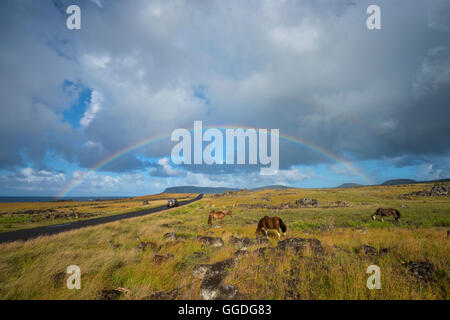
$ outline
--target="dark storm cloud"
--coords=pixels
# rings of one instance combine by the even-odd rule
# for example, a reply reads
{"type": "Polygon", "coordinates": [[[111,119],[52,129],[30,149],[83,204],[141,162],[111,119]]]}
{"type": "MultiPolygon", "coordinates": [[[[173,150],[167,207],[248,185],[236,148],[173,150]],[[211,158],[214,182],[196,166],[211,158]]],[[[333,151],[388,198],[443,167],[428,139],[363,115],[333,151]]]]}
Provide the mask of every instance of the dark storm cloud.
{"type": "MultiPolygon", "coordinates": [[[[82,29],[76,32],[65,29],[65,9],[71,2],[56,1],[1,1],[0,37],[2,41],[0,87],[2,115],[0,122],[0,167],[5,168],[23,165],[25,161],[43,162],[49,149],[88,168],[116,152],[146,138],[169,135],[174,128],[192,128],[194,120],[202,120],[205,125],[227,125],[260,128],[279,128],[281,133],[303,139],[336,155],[357,160],[398,158],[421,159],[431,156],[445,156],[449,153],[450,85],[450,15],[448,1],[377,1],[382,11],[382,30],[368,31],[365,25],[367,7],[373,1],[206,1],[114,1],[98,4],[94,1],[81,1],[82,29]],[[92,89],[104,98],[89,109],[80,128],[75,129],[62,121],[62,113],[77,99],[63,90],[63,83],[67,80],[92,89]]],[[[286,169],[296,164],[332,163],[329,158],[308,147],[280,140],[280,167],[286,169]]],[[[172,145],[167,139],[147,146],[104,169],[112,171],[131,171],[148,167],[135,156],[153,157],[169,156],[172,145]]],[[[186,170],[209,172],[234,171],[235,167],[185,167],[186,170]]],[[[161,164],[152,173],[158,176],[169,175],[161,164]]]]}

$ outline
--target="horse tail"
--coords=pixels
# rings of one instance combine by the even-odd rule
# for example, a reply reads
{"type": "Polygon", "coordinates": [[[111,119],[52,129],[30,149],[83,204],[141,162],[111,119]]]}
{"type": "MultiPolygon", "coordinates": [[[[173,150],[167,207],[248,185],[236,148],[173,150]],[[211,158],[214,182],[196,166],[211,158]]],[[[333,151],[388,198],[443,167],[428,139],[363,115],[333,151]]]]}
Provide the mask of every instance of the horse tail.
{"type": "Polygon", "coordinates": [[[208,224],[210,224],[211,226],[212,222],[212,215],[210,212],[208,220],[208,224]]]}
{"type": "Polygon", "coordinates": [[[286,232],[287,228],[285,224],[284,223],[280,217],[279,219],[280,227],[283,233],[286,232]]]}
{"type": "Polygon", "coordinates": [[[400,211],[396,209],[397,218],[398,220],[401,216],[400,211]]]}

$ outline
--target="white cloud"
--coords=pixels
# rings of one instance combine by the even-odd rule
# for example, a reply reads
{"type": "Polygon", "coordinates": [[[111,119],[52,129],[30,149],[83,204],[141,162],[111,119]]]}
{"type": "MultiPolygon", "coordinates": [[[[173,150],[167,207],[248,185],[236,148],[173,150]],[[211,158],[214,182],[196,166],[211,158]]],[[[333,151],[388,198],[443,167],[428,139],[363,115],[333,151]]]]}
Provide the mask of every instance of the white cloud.
{"type": "Polygon", "coordinates": [[[90,104],[88,108],[85,112],[81,120],[80,119],[80,124],[82,127],[86,127],[95,119],[97,114],[102,108],[103,99],[103,95],[99,92],[95,90],[93,90],[91,94],[91,99],[90,104]]]}

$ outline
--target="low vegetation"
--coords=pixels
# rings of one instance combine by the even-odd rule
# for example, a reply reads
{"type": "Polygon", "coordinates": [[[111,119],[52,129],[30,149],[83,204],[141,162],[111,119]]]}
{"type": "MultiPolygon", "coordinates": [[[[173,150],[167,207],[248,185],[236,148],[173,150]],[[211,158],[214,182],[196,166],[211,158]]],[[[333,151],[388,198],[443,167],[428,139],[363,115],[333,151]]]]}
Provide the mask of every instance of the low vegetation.
{"type": "Polygon", "coordinates": [[[450,197],[413,197],[406,199],[400,195],[422,190],[430,185],[411,185],[349,188],[343,189],[291,189],[235,192],[224,195],[208,195],[201,200],[188,205],[149,215],[39,238],[0,245],[0,299],[203,299],[205,283],[194,271],[203,265],[209,265],[239,256],[223,271],[223,283],[237,290],[235,298],[254,299],[448,299],[449,287],[449,260],[450,197]],[[287,238],[317,239],[323,249],[319,252],[307,248],[299,253],[292,250],[283,251],[276,249],[279,242],[275,232],[269,232],[269,243],[254,241],[257,221],[265,215],[280,217],[287,226],[287,238]],[[383,221],[371,221],[370,216],[379,207],[393,207],[401,211],[401,222],[397,224],[391,216],[383,221]],[[78,265],[81,270],[81,290],[69,290],[66,286],[66,270],[69,265],[78,265]],[[374,264],[381,269],[381,290],[370,290],[366,287],[367,267],[374,264]],[[216,220],[212,226],[207,224],[209,211],[232,209],[232,217],[226,216],[221,227],[216,220]],[[282,206],[303,198],[316,199],[320,204],[315,207],[282,206]],[[246,237],[252,240],[250,244],[237,253],[236,238],[242,239],[246,237]],[[210,245],[198,237],[222,238],[224,244],[210,245]],[[341,207],[339,201],[345,201],[346,205],[341,207]]]}
{"type": "MultiPolygon", "coordinates": [[[[80,220],[88,219],[137,211],[167,204],[167,200],[175,195],[161,193],[156,195],[114,200],[73,201],[32,202],[0,203],[0,232],[5,232],[34,227],[65,223],[80,220]]],[[[178,194],[177,197],[181,200],[187,200],[197,196],[192,194],[178,194]]]]}

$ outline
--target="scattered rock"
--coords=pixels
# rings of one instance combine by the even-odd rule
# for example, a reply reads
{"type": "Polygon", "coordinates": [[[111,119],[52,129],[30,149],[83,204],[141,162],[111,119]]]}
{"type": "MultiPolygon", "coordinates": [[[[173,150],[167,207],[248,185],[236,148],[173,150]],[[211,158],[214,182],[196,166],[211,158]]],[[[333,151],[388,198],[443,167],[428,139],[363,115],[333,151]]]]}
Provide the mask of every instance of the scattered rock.
{"type": "Polygon", "coordinates": [[[205,300],[224,300],[237,299],[239,295],[237,288],[233,286],[223,283],[223,281],[227,274],[229,268],[235,265],[235,259],[230,258],[205,267],[206,271],[204,274],[202,283],[200,287],[200,296],[205,300]]]}
{"type": "Polygon", "coordinates": [[[144,251],[148,248],[150,248],[152,250],[157,250],[157,244],[153,242],[142,242],[136,247],[139,249],[143,251],[144,251]]]}
{"type": "Polygon", "coordinates": [[[235,259],[239,259],[244,256],[248,256],[249,254],[250,253],[246,250],[245,250],[240,249],[236,251],[233,255],[233,256],[235,259]]]}
{"type": "Polygon", "coordinates": [[[336,207],[349,207],[350,205],[350,203],[345,201],[338,200],[338,201],[333,202],[332,205],[336,207]]]}
{"type": "Polygon", "coordinates": [[[417,191],[404,194],[399,197],[402,198],[407,198],[411,196],[415,196],[416,197],[421,196],[425,197],[432,196],[449,196],[450,192],[450,185],[436,185],[431,188],[431,189],[427,190],[417,191]]]}
{"type": "Polygon", "coordinates": [[[406,204],[402,204],[401,207],[404,208],[408,208],[408,205],[406,204]]]}
{"type": "Polygon", "coordinates": [[[366,255],[372,256],[385,254],[389,252],[389,249],[387,248],[382,248],[379,250],[371,246],[364,244],[361,247],[356,250],[358,253],[362,253],[366,255]]]}
{"type": "Polygon", "coordinates": [[[140,239],[140,237],[136,235],[134,238],[134,240],[139,241],[140,239]]]}
{"type": "Polygon", "coordinates": [[[408,269],[416,278],[425,282],[430,282],[434,279],[435,275],[435,268],[433,264],[432,263],[424,262],[409,262],[405,264],[408,269]]]}
{"type": "Polygon", "coordinates": [[[319,201],[315,199],[303,198],[304,199],[297,200],[296,203],[299,207],[316,207],[320,205],[319,201]]]}
{"type": "Polygon", "coordinates": [[[286,284],[288,288],[285,293],[285,298],[283,299],[290,300],[299,300],[301,299],[301,295],[300,294],[296,289],[300,282],[299,280],[294,278],[295,279],[289,279],[286,284]]]}
{"type": "Polygon", "coordinates": [[[259,236],[258,235],[254,241],[257,244],[269,244],[269,240],[265,237],[259,236]]]}
{"type": "Polygon", "coordinates": [[[174,232],[168,232],[170,233],[165,233],[163,236],[164,239],[168,241],[186,240],[186,236],[182,235],[178,235],[174,232]]]}
{"type": "Polygon", "coordinates": [[[168,254],[155,254],[153,258],[153,262],[156,264],[161,264],[161,263],[174,258],[174,255],[170,253],[166,253],[168,254]]]}
{"type": "Polygon", "coordinates": [[[194,267],[193,274],[196,277],[200,279],[203,279],[208,271],[211,269],[211,265],[209,264],[199,264],[194,267]]]}
{"type": "Polygon", "coordinates": [[[231,236],[229,241],[231,245],[232,245],[237,249],[241,249],[246,250],[252,243],[252,242],[248,237],[240,238],[232,236],[231,236]]]}
{"type": "Polygon", "coordinates": [[[63,272],[59,272],[55,274],[51,277],[51,278],[53,282],[54,286],[55,287],[59,287],[64,285],[65,284],[66,276],[67,278],[67,273],[63,272]]]}
{"type": "Polygon", "coordinates": [[[260,248],[254,251],[257,255],[259,257],[265,257],[266,254],[274,254],[276,251],[276,249],[272,247],[262,247],[264,248],[260,248]]]}
{"type": "Polygon", "coordinates": [[[98,291],[97,296],[97,300],[118,300],[120,297],[122,293],[122,291],[115,289],[104,289],[106,290],[102,290],[98,291]]]}
{"type": "Polygon", "coordinates": [[[235,300],[239,298],[239,293],[238,289],[234,286],[222,282],[217,285],[212,285],[208,284],[202,285],[200,289],[200,293],[201,297],[205,300],[235,300]]]}
{"type": "Polygon", "coordinates": [[[155,292],[150,295],[143,298],[143,300],[175,300],[177,297],[181,292],[182,287],[179,287],[167,292],[165,291],[159,291],[155,292]]]}
{"type": "Polygon", "coordinates": [[[367,255],[374,255],[378,254],[378,250],[375,248],[371,246],[364,244],[358,249],[358,252],[361,252],[367,255]]]}
{"type": "Polygon", "coordinates": [[[301,253],[306,249],[308,248],[310,250],[314,253],[323,253],[323,249],[319,240],[317,239],[294,238],[288,238],[286,239],[278,242],[277,248],[282,250],[291,249],[295,250],[297,253],[301,253]]]}
{"type": "Polygon", "coordinates": [[[220,238],[210,237],[200,237],[199,240],[202,244],[204,246],[221,247],[224,245],[224,241],[220,238]]]}

